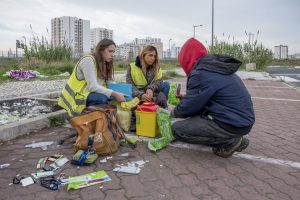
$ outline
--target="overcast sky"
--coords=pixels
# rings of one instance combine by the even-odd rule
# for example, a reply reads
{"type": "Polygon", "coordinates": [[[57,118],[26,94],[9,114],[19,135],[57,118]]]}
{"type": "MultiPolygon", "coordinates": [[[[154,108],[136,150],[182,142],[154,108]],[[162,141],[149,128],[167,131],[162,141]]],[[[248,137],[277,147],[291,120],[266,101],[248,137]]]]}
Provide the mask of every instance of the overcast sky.
{"type": "MultiPolygon", "coordinates": [[[[6,51],[10,48],[15,50],[15,39],[21,39],[23,35],[28,39],[33,34],[30,28],[31,24],[34,34],[46,36],[50,41],[51,25],[51,19],[56,17],[67,16],[75,16],[83,19],[90,20],[91,28],[99,27],[113,29],[114,33],[114,39],[117,44],[121,44],[125,42],[130,42],[135,38],[144,38],[148,36],[157,38],[161,38],[166,50],[169,45],[169,39],[171,39],[171,45],[181,46],[187,39],[193,36],[193,25],[204,25],[196,28],[196,38],[201,41],[207,46],[211,44],[212,10],[212,0],[118,0],[47,0],[0,0],[0,50],[6,51]],[[45,31],[48,27],[49,34],[45,31]]],[[[230,36],[229,40],[231,43],[234,35],[234,41],[245,42],[249,40],[244,31],[250,32],[255,34],[255,38],[265,46],[273,50],[275,45],[289,45],[289,54],[300,53],[300,0],[215,0],[214,33],[220,41],[226,39],[230,36]]]]}

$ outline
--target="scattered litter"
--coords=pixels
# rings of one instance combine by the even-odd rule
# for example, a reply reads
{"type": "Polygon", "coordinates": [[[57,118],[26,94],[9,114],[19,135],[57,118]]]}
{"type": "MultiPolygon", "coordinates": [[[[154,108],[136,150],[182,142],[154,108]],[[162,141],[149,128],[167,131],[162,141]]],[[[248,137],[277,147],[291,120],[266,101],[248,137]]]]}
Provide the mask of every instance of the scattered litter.
{"type": "Polygon", "coordinates": [[[121,167],[117,167],[112,170],[116,172],[121,172],[133,174],[137,174],[142,170],[138,167],[130,166],[119,166],[121,167]]]}
{"type": "Polygon", "coordinates": [[[117,172],[121,172],[133,174],[137,174],[140,173],[142,166],[143,168],[145,163],[147,163],[143,160],[138,160],[140,161],[129,162],[128,161],[127,166],[123,164],[119,165],[115,165],[118,166],[114,168],[113,171],[117,172]]]}
{"type": "Polygon", "coordinates": [[[100,159],[100,163],[106,163],[107,161],[107,159],[105,158],[101,160],[100,159]]]}
{"type": "Polygon", "coordinates": [[[18,160],[21,162],[25,161],[21,159],[22,160],[18,160]]]}
{"type": "Polygon", "coordinates": [[[33,184],[34,184],[34,182],[32,178],[30,177],[26,177],[28,178],[21,179],[20,182],[21,183],[23,187],[33,184]]]}
{"type": "Polygon", "coordinates": [[[14,183],[9,183],[9,187],[10,186],[14,183]]]}
{"type": "Polygon", "coordinates": [[[47,150],[47,146],[43,146],[40,148],[44,151],[47,150]]]}
{"type": "Polygon", "coordinates": [[[1,164],[0,167],[0,169],[5,168],[11,165],[8,163],[4,163],[6,164],[1,164]]]}
{"type": "Polygon", "coordinates": [[[70,76],[70,73],[69,72],[65,72],[58,75],[59,76],[70,76]]]}
{"type": "Polygon", "coordinates": [[[125,157],[128,157],[129,155],[129,153],[124,153],[117,156],[125,157]]]}
{"type": "Polygon", "coordinates": [[[163,165],[160,165],[160,167],[163,167],[163,165]]]}
{"type": "Polygon", "coordinates": [[[132,162],[135,163],[140,166],[143,166],[146,162],[143,160],[139,160],[141,161],[132,162]]]}
{"type": "Polygon", "coordinates": [[[42,102],[35,99],[23,98],[16,100],[11,100],[7,102],[1,102],[0,105],[0,125],[3,125],[17,121],[25,120],[39,115],[52,112],[52,107],[48,105],[44,105],[42,102]]]}
{"type": "Polygon", "coordinates": [[[50,176],[53,176],[54,174],[54,172],[52,171],[44,171],[42,172],[37,172],[36,175],[38,178],[50,176]]]}
{"type": "Polygon", "coordinates": [[[102,189],[103,187],[104,186],[100,186],[99,189],[102,189]]]}
{"type": "Polygon", "coordinates": [[[11,78],[13,78],[21,80],[32,78],[36,78],[40,76],[40,73],[38,71],[34,70],[24,70],[20,69],[22,70],[13,70],[7,71],[5,75],[11,78]]]}
{"type": "Polygon", "coordinates": [[[110,156],[107,156],[106,159],[112,159],[114,157],[110,156]]]}
{"type": "Polygon", "coordinates": [[[29,148],[32,147],[30,148],[35,148],[42,147],[50,145],[54,143],[53,141],[47,141],[49,142],[44,142],[34,143],[26,145],[25,146],[25,147],[29,148]]]}
{"type": "Polygon", "coordinates": [[[59,167],[63,166],[65,164],[69,161],[69,159],[65,157],[62,157],[58,159],[55,161],[55,164],[59,167]]]}
{"type": "Polygon", "coordinates": [[[68,180],[69,181],[67,190],[74,189],[84,188],[85,187],[101,183],[110,181],[111,179],[104,170],[101,170],[101,171],[90,173],[84,175],[72,177],[69,177],[68,180]],[[74,180],[78,180],[78,179],[80,180],[75,182],[74,180]]]}

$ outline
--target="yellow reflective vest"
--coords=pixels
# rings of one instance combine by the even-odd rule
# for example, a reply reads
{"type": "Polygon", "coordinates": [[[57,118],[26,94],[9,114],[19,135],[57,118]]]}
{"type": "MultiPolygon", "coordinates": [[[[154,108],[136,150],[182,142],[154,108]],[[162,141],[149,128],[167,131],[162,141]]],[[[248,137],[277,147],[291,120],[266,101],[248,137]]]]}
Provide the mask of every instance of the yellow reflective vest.
{"type": "MultiPolygon", "coordinates": [[[[87,84],[86,80],[85,79],[81,80],[78,80],[76,76],[76,70],[81,60],[76,64],[76,65],[67,83],[60,96],[58,101],[58,105],[65,109],[68,113],[70,117],[77,116],[75,115],[80,115],[83,109],[86,108],[86,102],[87,98],[91,91],[90,91],[86,88],[87,84]]],[[[84,57],[80,59],[82,59],[89,56],[93,59],[95,68],[96,68],[96,72],[95,76],[97,76],[97,73],[96,62],[93,56],[89,55],[84,57]]]]}
{"type": "MultiPolygon", "coordinates": [[[[147,80],[144,75],[141,68],[135,65],[135,63],[131,63],[130,65],[131,69],[131,76],[133,81],[135,85],[138,89],[141,89],[147,86],[148,84],[147,80]]],[[[158,79],[162,78],[162,69],[160,68],[153,79],[149,84],[150,84],[154,81],[158,80],[158,79]]]]}

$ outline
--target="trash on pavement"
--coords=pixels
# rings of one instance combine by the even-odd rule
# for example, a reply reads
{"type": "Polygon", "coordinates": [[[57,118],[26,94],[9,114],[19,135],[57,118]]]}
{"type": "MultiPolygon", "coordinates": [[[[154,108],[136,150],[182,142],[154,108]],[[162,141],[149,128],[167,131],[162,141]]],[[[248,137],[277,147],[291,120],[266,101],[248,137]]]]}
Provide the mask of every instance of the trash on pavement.
{"type": "Polygon", "coordinates": [[[121,172],[133,174],[137,174],[140,173],[141,169],[141,167],[144,167],[144,164],[149,161],[146,161],[146,162],[143,160],[138,160],[140,161],[128,162],[126,167],[126,165],[116,165],[118,166],[114,168],[113,171],[117,172],[121,172]]]}
{"type": "Polygon", "coordinates": [[[139,167],[129,166],[120,166],[113,169],[113,171],[117,172],[121,172],[133,174],[137,174],[140,173],[141,169],[139,167]]]}
{"type": "Polygon", "coordinates": [[[34,182],[32,178],[33,177],[26,177],[28,178],[21,179],[20,182],[21,183],[23,187],[33,184],[34,184],[34,182]]]}
{"type": "Polygon", "coordinates": [[[117,156],[125,157],[128,157],[129,155],[129,153],[124,153],[117,156]]]}
{"type": "Polygon", "coordinates": [[[160,137],[162,138],[150,140],[148,143],[148,149],[152,151],[157,151],[162,149],[166,147],[168,143],[168,142],[164,137],[160,137]]]}
{"type": "Polygon", "coordinates": [[[6,164],[1,164],[0,167],[0,169],[5,168],[11,165],[8,163],[4,163],[6,164]]]}
{"type": "Polygon", "coordinates": [[[25,147],[29,148],[32,147],[30,148],[35,148],[42,147],[50,145],[54,143],[53,141],[48,141],[46,142],[33,143],[31,144],[25,145],[25,147]]]}
{"type": "Polygon", "coordinates": [[[101,170],[101,171],[89,173],[84,175],[72,177],[70,177],[65,181],[68,182],[68,186],[67,190],[74,189],[78,189],[101,183],[110,181],[111,179],[104,170],[101,170]]]}

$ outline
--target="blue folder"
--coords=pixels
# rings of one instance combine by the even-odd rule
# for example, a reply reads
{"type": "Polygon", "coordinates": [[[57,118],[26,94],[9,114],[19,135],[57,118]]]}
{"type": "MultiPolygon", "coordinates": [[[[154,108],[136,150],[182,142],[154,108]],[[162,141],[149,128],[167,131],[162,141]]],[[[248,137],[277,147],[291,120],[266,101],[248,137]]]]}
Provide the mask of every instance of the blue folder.
{"type": "MultiPolygon", "coordinates": [[[[129,95],[127,96],[129,97],[125,97],[126,101],[128,101],[132,100],[132,84],[116,83],[109,83],[108,85],[108,89],[112,89],[114,91],[119,92],[125,94],[129,95]]],[[[114,97],[110,97],[110,100],[115,100],[115,98],[114,97]]]]}

